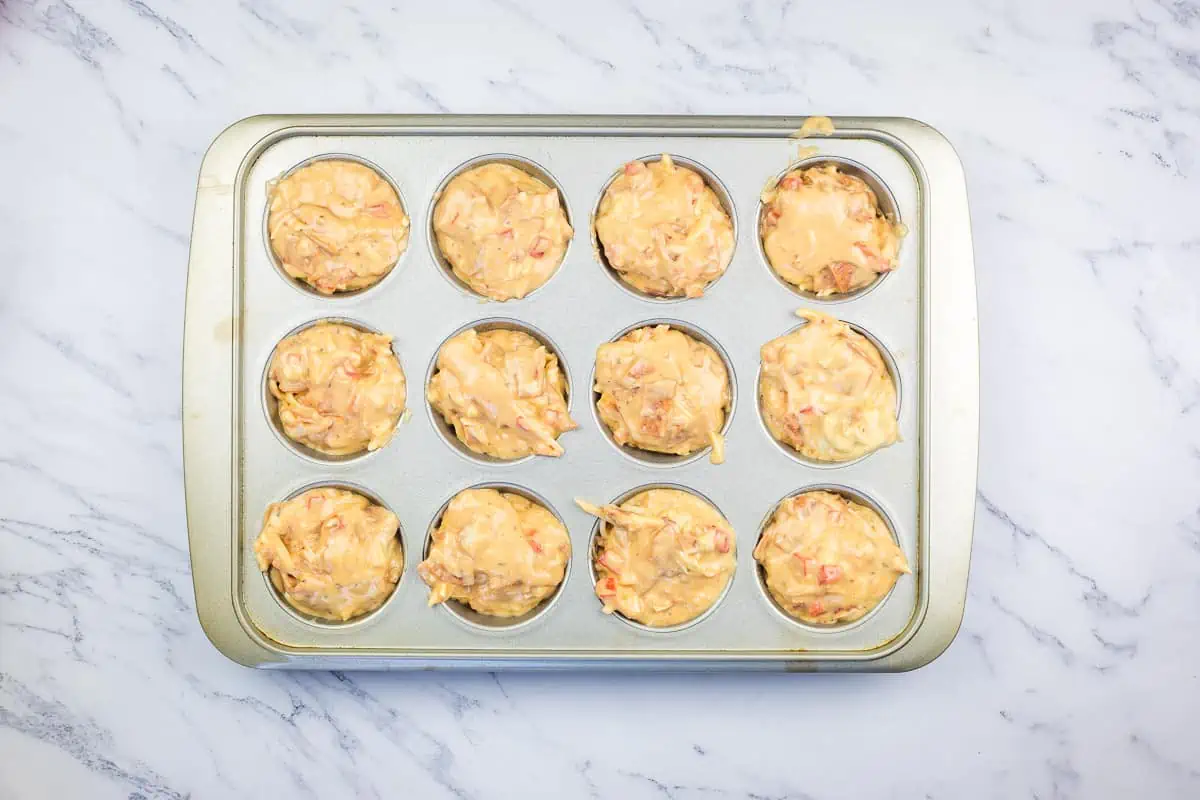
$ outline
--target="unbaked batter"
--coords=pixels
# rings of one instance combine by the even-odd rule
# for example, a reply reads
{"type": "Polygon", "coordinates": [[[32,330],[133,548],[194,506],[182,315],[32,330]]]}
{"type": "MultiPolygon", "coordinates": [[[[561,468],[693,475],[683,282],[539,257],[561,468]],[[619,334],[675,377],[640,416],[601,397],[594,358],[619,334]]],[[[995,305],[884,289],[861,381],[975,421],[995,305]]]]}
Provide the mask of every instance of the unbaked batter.
{"type": "Polygon", "coordinates": [[[754,556],[764,569],[768,590],[782,609],[791,616],[810,624],[825,625],[849,622],[861,618],[886,597],[900,576],[911,571],[904,555],[894,540],[882,518],[873,509],[834,493],[823,491],[810,491],[790,498],[780,505],[756,546],[754,556]]]}
{"type": "Polygon", "coordinates": [[[392,594],[403,570],[403,552],[398,533],[399,522],[395,515],[359,494],[346,490],[324,487],[307,491],[290,500],[268,506],[261,531],[254,545],[257,562],[287,602],[301,612],[326,620],[347,621],[376,609],[392,594]]]}
{"type": "Polygon", "coordinates": [[[716,195],[695,171],[675,164],[669,155],[663,154],[660,159],[647,164],[640,161],[629,162],[606,190],[595,218],[595,230],[608,263],[631,286],[650,295],[669,297],[700,297],[709,285],[723,274],[731,259],[734,245],[733,224],[716,195]]]}
{"type": "Polygon", "coordinates": [[[871,342],[844,323],[820,312],[803,310],[796,313],[808,322],[793,332],[768,342],[762,347],[759,388],[760,406],[766,425],[775,438],[812,460],[832,462],[850,461],[898,440],[895,387],[881,354],[871,342]]]}
{"type": "Polygon", "coordinates": [[[551,595],[563,580],[570,551],[570,542],[566,529],[548,509],[518,494],[484,488],[463,490],[451,500],[436,530],[427,556],[418,567],[418,572],[431,589],[429,604],[433,605],[453,599],[466,604],[481,614],[499,617],[514,617],[527,613],[551,595]]]}
{"type": "Polygon", "coordinates": [[[690,621],[704,613],[718,600],[732,576],[735,566],[735,534],[729,522],[710,504],[691,493],[675,489],[651,489],[638,494],[618,506],[610,505],[599,507],[578,499],[577,503],[585,511],[604,520],[593,556],[597,578],[596,591],[607,613],[617,612],[630,619],[652,627],[666,627],[690,621]]]}
{"type": "Polygon", "coordinates": [[[804,121],[799,129],[790,136],[796,138],[804,138],[814,136],[830,136],[835,132],[835,128],[834,124],[830,118],[826,116],[810,116],[804,121]]]}
{"type": "Polygon", "coordinates": [[[723,447],[717,447],[731,401],[729,376],[722,360],[712,347],[667,325],[639,328],[612,342],[599,346],[597,353],[594,389],[600,396],[596,404],[599,415],[617,443],[655,452],[687,455],[711,446],[713,463],[723,460],[723,447]]]}
{"type": "Polygon", "coordinates": [[[277,347],[268,371],[268,389],[277,402],[277,415],[285,434],[294,441],[328,455],[343,455],[376,450],[389,441],[405,409],[406,383],[403,371],[391,348],[391,337],[362,331],[345,324],[321,322],[284,339],[277,347]]]}
{"type": "Polygon", "coordinates": [[[861,178],[842,173],[836,164],[825,164],[792,171],[762,194],[763,211],[760,228],[764,250],[771,267],[786,281],[802,290],[825,296],[849,292],[869,285],[881,274],[896,269],[901,229],[880,212],[875,194],[861,178]]]}
{"type": "Polygon", "coordinates": [[[519,168],[503,163],[488,163],[466,171],[454,177],[443,190],[434,210],[434,229],[439,249],[458,277],[483,296],[501,301],[523,297],[547,282],[562,260],[573,232],[561,205],[558,191],[519,168]]]}
{"type": "Polygon", "coordinates": [[[468,330],[453,337],[438,352],[436,370],[427,389],[427,400],[453,429],[458,439],[474,452],[509,460],[531,455],[560,456],[564,450],[557,440],[560,434],[578,427],[567,412],[566,381],[555,355],[531,335],[515,330],[496,329],[483,332],[468,330]]]}
{"type": "Polygon", "coordinates": [[[268,228],[271,246],[283,269],[290,275],[309,284],[320,293],[328,295],[366,288],[378,282],[392,269],[407,246],[410,222],[393,187],[372,169],[354,161],[322,159],[301,168],[275,183],[270,189],[268,228]]]}

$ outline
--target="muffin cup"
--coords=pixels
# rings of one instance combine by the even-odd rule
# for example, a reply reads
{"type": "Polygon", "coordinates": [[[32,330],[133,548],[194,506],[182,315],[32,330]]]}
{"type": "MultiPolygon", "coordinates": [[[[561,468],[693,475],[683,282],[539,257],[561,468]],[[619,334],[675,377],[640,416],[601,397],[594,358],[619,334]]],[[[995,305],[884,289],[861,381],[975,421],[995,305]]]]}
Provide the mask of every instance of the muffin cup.
{"type": "MultiPolygon", "coordinates": [[[[607,258],[597,232],[595,223],[602,202],[613,182],[623,173],[618,167],[603,186],[592,209],[589,228],[594,254],[606,274],[623,290],[634,297],[656,303],[677,303],[698,299],[684,296],[661,296],[642,291],[627,282],[619,271],[612,267],[607,258]]],[[[738,245],[738,219],[731,193],[712,170],[691,159],[671,153],[670,158],[676,165],[688,168],[700,175],[709,189],[713,191],[732,225],[733,245],[729,261],[721,275],[705,286],[704,295],[708,295],[732,266],[738,245]]],[[[649,164],[661,161],[662,153],[645,156],[631,160],[649,164]]]]}
{"type": "MultiPolygon", "coordinates": [[[[455,599],[449,599],[439,604],[443,610],[461,624],[477,631],[488,633],[512,633],[528,627],[549,613],[556,604],[571,575],[573,552],[569,552],[562,579],[552,593],[531,610],[521,615],[513,617],[501,617],[478,612],[467,604],[455,599]]],[[[515,494],[541,506],[551,513],[567,531],[567,524],[555,507],[543,496],[525,487],[513,483],[501,482],[486,482],[476,484],[454,493],[443,503],[433,517],[427,529],[422,552],[422,560],[428,558],[432,545],[433,533],[439,526],[446,511],[453,499],[463,492],[473,489],[494,489],[501,492],[515,494]]]]}
{"type": "MultiPolygon", "coordinates": [[[[862,179],[875,195],[877,206],[886,219],[894,225],[903,224],[900,218],[899,207],[891,190],[883,180],[870,169],[858,162],[848,158],[825,155],[817,155],[797,161],[777,174],[769,185],[773,187],[788,174],[794,171],[834,164],[841,173],[862,179]]],[[[881,273],[868,285],[843,293],[822,296],[814,292],[802,289],[786,280],[775,270],[767,256],[762,238],[762,222],[767,210],[767,206],[759,196],[755,238],[760,262],[777,282],[797,296],[816,303],[833,304],[847,302],[861,297],[878,287],[892,272],[881,273]]],[[[903,248],[903,238],[898,245],[903,248]]]]}
{"type": "MultiPolygon", "coordinates": [[[[710,453],[712,449],[711,445],[685,455],[658,452],[618,443],[614,438],[611,430],[600,417],[598,405],[601,394],[595,389],[596,379],[596,365],[594,359],[589,381],[591,392],[591,411],[596,424],[607,442],[623,456],[643,465],[659,468],[665,468],[683,466],[694,462],[710,453]]],[[[681,320],[666,318],[655,318],[627,326],[609,339],[608,343],[616,342],[629,333],[640,328],[667,325],[712,348],[717,354],[725,367],[729,382],[730,401],[720,433],[723,437],[728,434],[737,405],[738,385],[732,361],[727,351],[715,338],[701,328],[681,320]]]]}
{"type": "MultiPolygon", "coordinates": [[[[343,630],[362,626],[381,617],[398,594],[398,590],[407,570],[402,567],[402,572],[388,596],[379,607],[359,616],[343,621],[330,620],[306,613],[289,603],[280,587],[276,583],[272,576],[274,569],[261,572],[269,592],[283,609],[293,617],[308,625],[326,629],[343,630]]],[[[376,505],[384,508],[395,515],[395,511],[374,492],[360,485],[345,481],[321,481],[304,486],[292,492],[284,498],[282,502],[287,502],[313,489],[330,488],[348,491],[361,495],[376,505]]],[[[400,540],[403,566],[407,552],[402,525],[398,525],[396,537],[400,540]]]]}

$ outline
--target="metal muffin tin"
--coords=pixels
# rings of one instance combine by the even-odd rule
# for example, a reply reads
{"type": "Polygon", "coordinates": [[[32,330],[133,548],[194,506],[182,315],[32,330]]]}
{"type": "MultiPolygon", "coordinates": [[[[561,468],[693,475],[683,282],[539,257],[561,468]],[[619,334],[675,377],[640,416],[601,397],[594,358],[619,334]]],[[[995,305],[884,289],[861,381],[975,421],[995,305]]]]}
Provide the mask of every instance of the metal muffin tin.
{"type": "Polygon", "coordinates": [[[957,633],[965,599],[973,521],[978,433],[978,354],[974,272],[964,175],[955,151],[938,132],[912,119],[840,118],[833,136],[794,139],[803,117],[336,116],[259,116],[236,123],[215,139],[200,170],[188,279],[183,402],[188,525],[198,613],[206,634],[227,657],[250,666],[335,669],[496,669],[613,668],[897,671],[921,666],[941,653],[957,633]],[[589,575],[595,520],[576,507],[575,496],[603,504],[650,485],[678,485],[713,500],[737,531],[735,574],[720,602],[700,620],[671,630],[650,630],[602,612],[589,575]],[[817,466],[789,456],[767,433],[756,404],[760,346],[797,326],[793,312],[801,306],[825,311],[858,327],[880,344],[898,382],[901,442],[848,465],[817,466]],[[446,439],[423,391],[440,343],[465,325],[508,318],[539,333],[557,350],[570,383],[570,413],[581,427],[560,437],[565,456],[504,462],[469,455],[446,439]],[[737,400],[727,426],[727,459],[633,457],[611,441],[589,406],[595,349],[634,325],[674,319],[710,337],[731,365],[737,400]],[[406,567],[393,596],[376,613],[348,624],[317,624],[287,607],[257,568],[252,548],[267,505],[315,485],[360,487],[399,515],[406,567]],[[566,579],[549,606],[512,625],[486,624],[460,609],[427,608],[428,589],[416,573],[428,532],[451,495],[478,484],[509,487],[543,499],[567,526],[573,549],[566,579]],[[913,569],[872,614],[850,625],[821,629],[791,621],[766,595],[752,554],[760,528],[784,498],[806,488],[840,487],[869,501],[888,520],[913,569]],[[275,347],[288,333],[326,317],[390,334],[407,379],[410,415],[387,446],[367,457],[317,459],[281,441],[264,394],[265,369],[275,347]],[[761,189],[796,162],[800,145],[820,148],[805,164],[832,158],[867,174],[910,231],[901,248],[899,269],[845,300],[801,297],[774,277],[757,242],[761,189]],[[621,287],[593,248],[590,218],[606,185],[625,162],[665,153],[698,168],[733,214],[737,240],[730,268],[700,299],[653,299],[621,287]],[[410,242],[396,267],[378,285],[346,296],[323,297],[299,287],[275,265],[264,230],[269,183],[304,162],[327,156],[355,158],[374,167],[396,186],[411,220],[410,242]],[[559,188],[576,233],[554,277],[525,299],[485,303],[446,272],[432,243],[429,218],[440,186],[464,165],[490,160],[535,164],[559,188]]]}

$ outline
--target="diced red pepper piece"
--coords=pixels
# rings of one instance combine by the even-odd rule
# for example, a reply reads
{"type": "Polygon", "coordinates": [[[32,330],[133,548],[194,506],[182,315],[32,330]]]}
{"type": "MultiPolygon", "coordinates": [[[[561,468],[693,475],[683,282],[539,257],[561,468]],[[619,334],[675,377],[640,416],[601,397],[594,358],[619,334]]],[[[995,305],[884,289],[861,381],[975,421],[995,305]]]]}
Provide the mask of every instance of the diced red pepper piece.
{"type": "Polygon", "coordinates": [[[860,253],[870,261],[871,260],[877,258],[877,256],[867,243],[859,241],[861,242],[855,242],[853,246],[860,251],[860,253]]]}
{"type": "Polygon", "coordinates": [[[878,272],[886,272],[892,270],[892,265],[864,242],[857,242],[854,246],[862,253],[867,262],[870,267],[878,272]]]}
{"type": "Polygon", "coordinates": [[[829,267],[834,282],[836,287],[839,291],[844,292],[848,290],[852,282],[855,270],[854,265],[846,262],[839,262],[829,267]]]}
{"type": "Polygon", "coordinates": [[[623,170],[625,175],[632,176],[645,167],[643,163],[634,161],[636,162],[630,162],[625,164],[623,170]]]}
{"type": "Polygon", "coordinates": [[[818,578],[819,584],[827,584],[839,580],[843,574],[843,570],[840,566],[832,564],[822,564],[819,569],[818,578]]]}
{"type": "Polygon", "coordinates": [[[641,378],[651,373],[655,370],[654,364],[646,360],[639,359],[633,363],[628,372],[629,377],[634,378],[641,378]]]}
{"type": "Polygon", "coordinates": [[[608,577],[597,584],[597,594],[601,597],[613,597],[616,593],[616,579],[612,577],[608,577]]]}
{"type": "Polygon", "coordinates": [[[780,180],[780,187],[786,190],[795,190],[800,188],[802,184],[800,177],[796,175],[789,174],[780,180]]]}
{"type": "Polygon", "coordinates": [[[720,530],[714,534],[714,544],[717,551],[721,553],[728,553],[730,550],[730,542],[728,532],[720,530]]]}
{"type": "Polygon", "coordinates": [[[821,614],[825,612],[825,608],[821,600],[814,600],[808,604],[807,610],[810,614],[817,615],[821,614]]]}

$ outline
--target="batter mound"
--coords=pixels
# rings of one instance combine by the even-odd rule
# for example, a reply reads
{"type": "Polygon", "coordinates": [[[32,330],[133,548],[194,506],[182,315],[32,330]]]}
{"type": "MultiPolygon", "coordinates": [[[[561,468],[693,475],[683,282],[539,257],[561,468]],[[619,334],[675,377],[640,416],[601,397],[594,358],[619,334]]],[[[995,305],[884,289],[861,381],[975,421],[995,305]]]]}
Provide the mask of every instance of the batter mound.
{"type": "Polygon", "coordinates": [[[564,578],[570,547],[567,531],[548,509],[518,494],[486,488],[463,490],[451,500],[436,530],[427,557],[418,567],[418,573],[431,588],[430,606],[452,599],[466,604],[481,614],[499,617],[515,617],[527,613],[552,594],[564,578]]]}
{"type": "Polygon", "coordinates": [[[312,489],[290,500],[269,505],[254,548],[259,569],[266,572],[287,603],[302,612],[325,620],[346,621],[375,610],[391,595],[403,570],[403,550],[397,534],[399,524],[395,514],[354,492],[329,487],[312,489]]]}
{"type": "Polygon", "coordinates": [[[543,344],[526,333],[514,330],[497,329],[484,332],[468,330],[453,337],[438,352],[436,369],[427,389],[427,400],[454,430],[458,439],[473,452],[508,460],[530,455],[561,456],[564,450],[557,440],[559,434],[579,427],[567,412],[566,381],[555,356],[543,344]]]}
{"type": "Polygon", "coordinates": [[[822,313],[804,310],[796,313],[809,322],[793,332],[768,342],[761,349],[760,406],[766,426],[775,438],[810,459],[827,462],[849,461],[897,441],[896,390],[883,358],[871,342],[844,323],[822,313]]]}
{"type": "Polygon", "coordinates": [[[661,159],[648,164],[638,161],[627,163],[605,192],[595,218],[595,230],[609,265],[630,285],[647,294],[666,297],[700,297],[709,285],[723,274],[730,262],[734,245],[733,224],[716,195],[695,171],[675,165],[669,155],[663,154],[661,159]]]}
{"type": "Polygon", "coordinates": [[[810,491],[790,498],[780,505],[755,548],[754,557],[763,567],[769,592],[782,609],[791,616],[810,624],[823,625],[850,622],[862,617],[886,597],[900,576],[911,572],[904,555],[895,542],[882,518],[871,508],[826,491],[810,491]]]}
{"type": "Polygon", "coordinates": [[[595,588],[606,613],[618,612],[627,618],[651,627],[666,627],[690,621],[707,611],[719,599],[735,569],[735,534],[729,522],[711,505],[689,492],[673,489],[652,489],[637,494],[618,507],[612,504],[598,507],[581,500],[575,501],[584,511],[603,520],[594,555],[597,583],[595,588]]]}
{"type": "Polygon", "coordinates": [[[712,347],[666,325],[639,328],[598,348],[594,390],[601,395],[596,405],[599,415],[617,443],[655,452],[686,455],[713,445],[712,460],[718,464],[723,456],[722,430],[731,401],[730,381],[724,363],[712,347]]]}
{"type": "Polygon", "coordinates": [[[268,389],[278,402],[278,417],[285,434],[294,441],[327,455],[345,455],[379,449],[389,441],[405,409],[406,383],[403,371],[391,348],[391,337],[364,332],[344,324],[323,322],[288,337],[277,346],[268,371],[268,389]]]}
{"type": "Polygon", "coordinates": [[[842,173],[834,163],[789,172],[774,186],[763,192],[761,199],[764,205],[760,233],[768,263],[781,278],[800,289],[821,296],[845,293],[867,286],[880,274],[896,269],[901,229],[880,212],[876,195],[862,179],[842,173]]]}
{"type": "Polygon", "coordinates": [[[270,190],[268,229],[272,249],[287,274],[305,282],[323,295],[352,291],[372,286],[390,272],[407,246],[410,222],[393,187],[372,169],[353,161],[325,159],[311,163],[275,183],[270,190]]]}
{"type": "Polygon", "coordinates": [[[438,247],[458,277],[479,294],[500,301],[524,297],[549,279],[561,262],[573,232],[562,209],[558,191],[522,170],[504,163],[489,163],[466,171],[453,178],[444,189],[434,209],[434,228],[438,247]]]}

